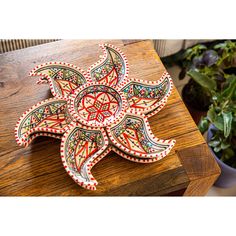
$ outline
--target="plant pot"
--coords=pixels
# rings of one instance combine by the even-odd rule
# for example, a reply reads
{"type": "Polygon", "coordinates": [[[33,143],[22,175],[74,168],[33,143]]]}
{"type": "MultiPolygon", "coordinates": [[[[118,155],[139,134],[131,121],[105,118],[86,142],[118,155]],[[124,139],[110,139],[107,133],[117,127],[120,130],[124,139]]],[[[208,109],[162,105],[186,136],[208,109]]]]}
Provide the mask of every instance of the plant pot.
{"type": "MultiPolygon", "coordinates": [[[[216,160],[221,169],[221,174],[217,180],[214,184],[215,186],[223,188],[228,188],[232,187],[236,185],[236,169],[231,167],[220,160],[218,156],[216,154],[210,146],[210,149],[216,160]]],[[[210,125],[207,135],[207,141],[208,143],[211,139],[213,135],[212,129],[213,130],[215,129],[213,125],[210,125]]]]}
{"type": "Polygon", "coordinates": [[[192,101],[194,100],[189,91],[190,90],[191,82],[187,84],[183,87],[182,93],[182,97],[185,104],[188,110],[196,124],[198,125],[199,121],[200,121],[201,117],[206,115],[208,108],[209,107],[200,106],[196,106],[197,103],[192,101]]]}
{"type": "Polygon", "coordinates": [[[200,111],[192,107],[187,103],[184,102],[187,108],[195,123],[197,125],[199,124],[201,117],[206,115],[208,113],[205,111],[200,111]]]}

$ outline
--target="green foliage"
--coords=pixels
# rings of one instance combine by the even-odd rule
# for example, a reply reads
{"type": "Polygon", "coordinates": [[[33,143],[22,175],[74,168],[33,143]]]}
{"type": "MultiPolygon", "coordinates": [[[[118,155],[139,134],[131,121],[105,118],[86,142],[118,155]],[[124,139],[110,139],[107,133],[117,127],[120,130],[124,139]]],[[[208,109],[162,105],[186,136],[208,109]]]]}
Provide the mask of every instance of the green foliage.
{"type": "Polygon", "coordinates": [[[213,124],[216,128],[213,136],[209,142],[209,146],[213,148],[214,152],[221,154],[221,160],[235,168],[236,166],[236,101],[235,97],[236,89],[236,75],[231,75],[227,85],[224,90],[218,92],[212,91],[213,96],[212,99],[212,103],[207,113],[207,116],[202,118],[200,121],[199,126],[200,131],[203,133],[207,130],[210,124],[213,124]]]}
{"type": "Polygon", "coordinates": [[[181,53],[176,58],[176,64],[180,65],[182,69],[179,76],[179,79],[183,79],[187,73],[190,78],[191,78],[185,87],[184,100],[191,105],[198,109],[202,107],[208,108],[207,115],[200,120],[199,128],[202,133],[206,132],[211,124],[215,127],[214,134],[208,145],[221,157],[221,160],[231,166],[236,168],[236,42],[234,41],[227,40],[219,44],[212,43],[207,46],[200,44],[188,49],[181,53]]]}
{"type": "Polygon", "coordinates": [[[223,63],[224,67],[229,67],[233,64],[236,57],[236,44],[233,42],[228,40],[223,43],[222,43],[215,45],[214,49],[219,50],[220,54],[221,52],[221,57],[217,64],[218,64],[220,67],[223,63]]]}
{"type": "MultiPolygon", "coordinates": [[[[227,69],[234,68],[234,66],[236,70],[236,43],[228,40],[223,43],[216,44],[214,47],[207,47],[201,44],[195,46],[186,50],[182,55],[181,59],[182,67],[179,78],[182,79],[185,77],[186,73],[197,83],[204,88],[205,92],[203,96],[207,97],[210,92],[213,97],[212,91],[216,91],[219,92],[225,89],[225,85],[227,84],[230,77],[232,73],[228,73],[227,69]]],[[[210,103],[213,101],[209,101],[209,105],[210,103]]]]}
{"type": "Polygon", "coordinates": [[[197,101],[205,101],[202,97],[209,99],[208,104],[210,104],[206,116],[201,118],[199,125],[199,129],[202,133],[206,132],[211,124],[215,127],[214,134],[209,143],[212,148],[224,162],[231,166],[236,168],[236,74],[236,43],[228,40],[227,41],[217,44],[212,47],[207,47],[201,44],[195,46],[186,50],[182,55],[182,70],[180,74],[180,79],[183,79],[186,73],[190,76],[191,87],[191,94],[188,93],[189,97],[193,97],[197,101]],[[200,94],[199,90],[199,85],[202,90],[200,94]],[[233,72],[229,69],[235,68],[233,72]],[[191,82],[192,79],[195,83],[191,82]]]}
{"type": "Polygon", "coordinates": [[[224,137],[226,138],[230,135],[232,123],[232,111],[228,112],[222,112],[223,119],[223,123],[224,125],[223,124],[224,137]]]}
{"type": "Polygon", "coordinates": [[[217,87],[216,81],[211,79],[211,78],[204,74],[196,70],[190,70],[188,73],[188,75],[194,79],[199,85],[209,90],[209,91],[214,90],[216,90],[216,85],[217,87]]]}
{"type": "Polygon", "coordinates": [[[198,126],[201,133],[204,133],[208,130],[209,126],[209,119],[206,117],[201,117],[201,119],[198,126]]]}
{"type": "Polygon", "coordinates": [[[191,48],[188,48],[185,52],[183,56],[186,60],[186,61],[190,61],[195,57],[197,57],[201,55],[203,51],[204,51],[208,48],[204,45],[200,44],[197,45],[191,48]]]}

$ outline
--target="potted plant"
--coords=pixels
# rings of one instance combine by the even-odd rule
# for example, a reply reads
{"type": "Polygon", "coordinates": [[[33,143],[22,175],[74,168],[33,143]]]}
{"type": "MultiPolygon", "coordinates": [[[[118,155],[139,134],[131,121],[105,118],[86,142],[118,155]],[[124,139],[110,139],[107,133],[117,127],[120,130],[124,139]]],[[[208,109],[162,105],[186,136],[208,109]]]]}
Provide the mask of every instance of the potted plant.
{"type": "Polygon", "coordinates": [[[173,58],[181,68],[182,68],[179,77],[180,80],[184,79],[186,74],[190,77],[189,81],[184,87],[182,91],[182,96],[184,101],[196,123],[198,124],[201,116],[206,114],[209,106],[212,102],[212,95],[210,91],[212,91],[213,87],[217,91],[221,91],[222,87],[226,80],[226,77],[231,74],[236,74],[235,60],[236,58],[236,43],[228,40],[220,43],[216,42],[212,42],[207,44],[199,44],[186,50],[173,58]],[[211,87],[209,92],[209,87],[211,87]]]}
{"type": "Polygon", "coordinates": [[[221,91],[216,91],[216,88],[210,87],[212,96],[212,103],[210,106],[206,117],[202,118],[199,124],[199,128],[202,133],[208,130],[207,137],[208,145],[209,145],[216,160],[221,168],[221,175],[215,183],[216,186],[221,187],[231,187],[236,185],[236,75],[231,75],[227,77],[227,81],[224,83],[221,91]]]}

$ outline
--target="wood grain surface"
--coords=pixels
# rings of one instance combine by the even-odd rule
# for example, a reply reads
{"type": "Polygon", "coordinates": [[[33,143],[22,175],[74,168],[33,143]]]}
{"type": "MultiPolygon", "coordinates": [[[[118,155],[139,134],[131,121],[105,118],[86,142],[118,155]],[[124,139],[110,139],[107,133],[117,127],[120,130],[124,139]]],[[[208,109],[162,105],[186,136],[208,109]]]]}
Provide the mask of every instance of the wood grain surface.
{"type": "Polygon", "coordinates": [[[152,130],[157,137],[165,139],[171,138],[176,139],[177,143],[168,156],[162,160],[151,164],[134,163],[120,157],[116,153],[111,153],[97,164],[91,171],[99,183],[96,191],[85,190],[76,184],[67,174],[62,165],[59,150],[61,141],[43,137],[38,138],[27,148],[17,147],[14,136],[14,127],[20,115],[27,109],[38,102],[52,96],[47,85],[35,85],[36,78],[28,76],[28,72],[38,64],[49,61],[63,61],[74,64],[85,70],[92,64],[98,60],[102,52],[98,46],[99,43],[106,42],[111,43],[118,47],[126,54],[130,67],[129,77],[146,80],[158,80],[161,76],[165,69],[154,49],[151,41],[134,41],[130,42],[119,40],[89,40],[85,41],[79,40],[63,40],[61,41],[33,47],[0,55],[0,196],[7,196],[59,196],[101,195],[106,196],[113,195],[124,196],[131,195],[135,196],[156,195],[171,195],[179,193],[186,195],[204,195],[217,177],[220,171],[202,137],[175,88],[166,106],[157,114],[149,119],[152,130]]]}

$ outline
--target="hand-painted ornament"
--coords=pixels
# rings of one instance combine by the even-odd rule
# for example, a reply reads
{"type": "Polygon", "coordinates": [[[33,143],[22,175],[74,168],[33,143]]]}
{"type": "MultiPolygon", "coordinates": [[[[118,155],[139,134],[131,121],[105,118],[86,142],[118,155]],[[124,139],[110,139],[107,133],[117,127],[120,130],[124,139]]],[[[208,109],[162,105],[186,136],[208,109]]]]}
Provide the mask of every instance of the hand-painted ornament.
{"type": "Polygon", "coordinates": [[[19,145],[26,146],[34,139],[39,136],[48,136],[61,139],[61,156],[62,162],[66,170],[75,182],[86,189],[95,190],[97,182],[91,174],[91,170],[94,165],[112,150],[121,156],[129,160],[140,163],[150,163],[161,159],[168,154],[175,143],[175,140],[164,140],[156,138],[151,131],[147,118],[152,116],[161,110],[165,105],[173,87],[171,77],[165,72],[159,80],[155,82],[138,80],[136,79],[128,78],[128,63],[126,57],[119,49],[112,45],[108,44],[100,45],[104,52],[103,58],[89,68],[87,73],[74,65],[62,62],[50,62],[37,66],[30,72],[30,76],[42,76],[37,82],[38,84],[45,83],[49,83],[50,89],[54,97],[38,103],[28,110],[22,115],[17,123],[15,130],[16,141],[19,145]]]}

